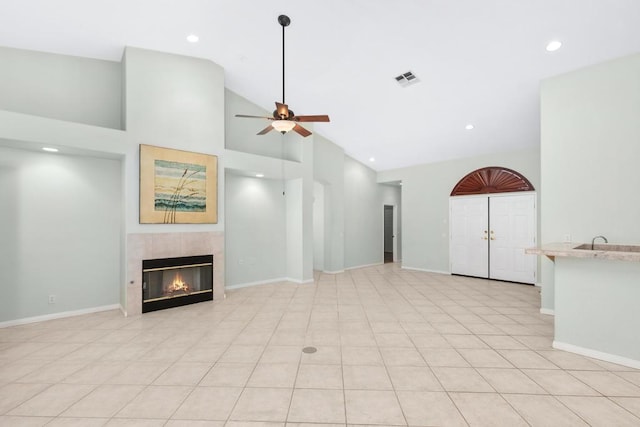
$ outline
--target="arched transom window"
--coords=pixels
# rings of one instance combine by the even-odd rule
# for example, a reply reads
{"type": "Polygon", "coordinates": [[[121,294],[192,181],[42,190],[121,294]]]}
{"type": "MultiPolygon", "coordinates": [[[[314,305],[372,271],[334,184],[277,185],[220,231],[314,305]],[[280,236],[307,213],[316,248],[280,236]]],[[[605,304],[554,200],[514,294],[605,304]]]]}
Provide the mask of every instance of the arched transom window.
{"type": "Polygon", "coordinates": [[[535,189],[528,179],[516,171],[502,167],[492,166],[478,169],[468,174],[459,181],[451,192],[451,196],[469,195],[495,193],[530,191],[534,191],[535,189]]]}

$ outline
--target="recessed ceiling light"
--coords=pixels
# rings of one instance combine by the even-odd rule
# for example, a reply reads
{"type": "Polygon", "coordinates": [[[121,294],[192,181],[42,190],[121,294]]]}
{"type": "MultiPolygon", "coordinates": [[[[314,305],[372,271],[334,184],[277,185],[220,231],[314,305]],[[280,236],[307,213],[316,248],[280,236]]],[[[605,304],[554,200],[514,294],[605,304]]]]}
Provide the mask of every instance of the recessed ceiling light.
{"type": "Polygon", "coordinates": [[[563,44],[559,41],[556,40],[549,42],[546,47],[546,50],[550,52],[553,52],[559,49],[562,45],[563,44]]]}
{"type": "Polygon", "coordinates": [[[474,129],[474,125],[471,124],[467,124],[465,127],[466,130],[470,130],[474,129]]]}
{"type": "Polygon", "coordinates": [[[255,176],[259,178],[265,177],[264,176],[264,174],[260,173],[256,173],[255,176]]]}
{"type": "Polygon", "coordinates": [[[375,162],[375,158],[374,157],[370,157],[369,160],[371,162],[375,162]]]}
{"type": "Polygon", "coordinates": [[[191,34],[186,37],[187,41],[191,43],[197,43],[199,41],[199,37],[198,36],[194,34],[191,34]]]}
{"type": "Polygon", "coordinates": [[[43,147],[42,150],[48,152],[57,152],[60,151],[56,148],[47,147],[43,147]]]}

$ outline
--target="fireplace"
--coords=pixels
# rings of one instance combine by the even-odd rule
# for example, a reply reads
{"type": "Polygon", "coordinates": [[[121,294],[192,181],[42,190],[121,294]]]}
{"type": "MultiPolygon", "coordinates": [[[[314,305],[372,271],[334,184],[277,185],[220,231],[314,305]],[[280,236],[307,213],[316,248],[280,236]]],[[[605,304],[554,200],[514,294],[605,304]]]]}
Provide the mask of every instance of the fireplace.
{"type": "Polygon", "coordinates": [[[142,282],[142,313],[205,301],[213,299],[213,255],[201,255],[195,256],[142,260],[143,277],[142,282]]]}

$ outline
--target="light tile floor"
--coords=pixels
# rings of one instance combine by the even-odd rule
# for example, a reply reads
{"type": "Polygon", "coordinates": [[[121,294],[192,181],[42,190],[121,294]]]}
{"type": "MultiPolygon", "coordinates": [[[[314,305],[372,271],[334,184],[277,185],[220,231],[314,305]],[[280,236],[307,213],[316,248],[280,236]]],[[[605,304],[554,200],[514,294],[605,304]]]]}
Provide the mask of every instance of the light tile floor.
{"type": "Polygon", "coordinates": [[[318,274],[314,285],[273,284],[228,291],[226,299],[126,318],[114,311],[0,329],[0,426],[225,426],[241,427],[381,425],[390,426],[640,426],[640,371],[552,349],[553,318],[539,314],[539,291],[536,287],[476,279],[403,270],[393,263],[334,275],[318,274]],[[304,346],[317,346],[316,354],[302,353],[304,346]]]}

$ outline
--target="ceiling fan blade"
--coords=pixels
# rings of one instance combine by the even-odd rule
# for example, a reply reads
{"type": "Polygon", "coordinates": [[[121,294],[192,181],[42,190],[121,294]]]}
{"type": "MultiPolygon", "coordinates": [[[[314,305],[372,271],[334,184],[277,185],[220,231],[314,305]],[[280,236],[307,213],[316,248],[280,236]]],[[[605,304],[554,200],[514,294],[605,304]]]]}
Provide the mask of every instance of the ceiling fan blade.
{"type": "Polygon", "coordinates": [[[312,134],[312,133],[303,127],[297,124],[296,124],[292,131],[294,131],[301,135],[302,137],[306,137],[312,134]]]}
{"type": "Polygon", "coordinates": [[[248,118],[255,118],[272,120],[274,119],[272,117],[264,116],[245,115],[242,114],[236,114],[235,117],[248,118]]]}
{"type": "Polygon", "coordinates": [[[294,116],[293,120],[301,122],[329,122],[330,120],[328,115],[304,115],[302,116],[294,116]]]}
{"type": "Polygon", "coordinates": [[[288,118],[289,116],[289,112],[288,105],[277,102],[275,102],[277,115],[280,116],[277,118],[288,118]]]}
{"type": "Polygon", "coordinates": [[[256,134],[259,135],[263,135],[273,130],[273,126],[269,125],[258,133],[256,134]]]}

